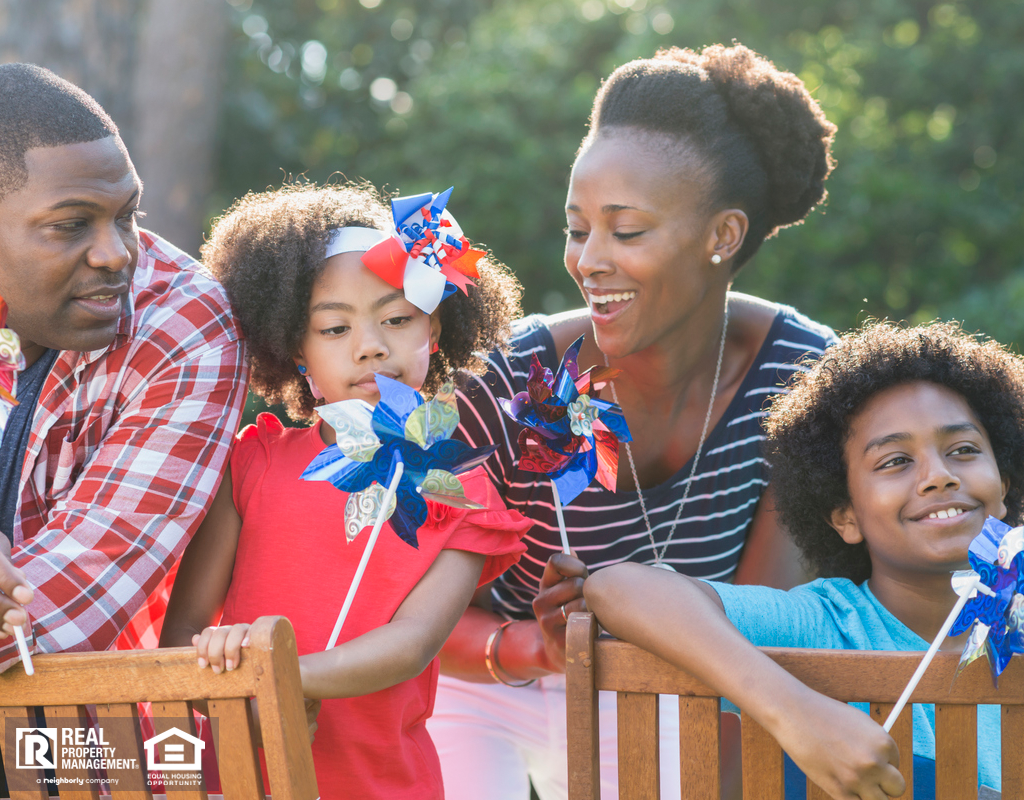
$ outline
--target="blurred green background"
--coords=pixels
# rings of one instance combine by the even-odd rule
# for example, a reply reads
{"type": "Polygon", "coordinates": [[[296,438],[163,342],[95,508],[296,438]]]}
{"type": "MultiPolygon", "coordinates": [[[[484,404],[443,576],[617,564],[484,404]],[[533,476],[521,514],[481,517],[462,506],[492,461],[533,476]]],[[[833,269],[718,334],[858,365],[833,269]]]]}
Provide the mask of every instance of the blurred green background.
{"type": "Polygon", "coordinates": [[[981,3],[887,0],[684,0],[61,0],[0,0],[0,57],[24,56],[35,30],[56,43],[27,54],[77,81],[116,111],[126,92],[109,86],[118,75],[156,73],[130,90],[136,105],[116,115],[147,186],[148,224],[194,253],[210,220],[246,191],[279,185],[285,175],[304,175],[321,182],[336,172],[405,193],[457,187],[449,206],[469,236],[514,268],[524,285],[526,311],[558,311],[581,302],[562,267],[564,201],[568,172],[600,80],[619,64],[667,45],[693,46],[739,41],[800,76],[838,129],[828,203],[803,225],[780,232],[739,275],[735,288],[784,302],[842,331],[868,316],[916,321],[953,318],[1017,347],[1024,341],[1024,0],[991,0],[981,3]],[[172,157],[170,146],[193,129],[194,108],[183,104],[172,124],[153,125],[165,138],[149,145],[140,125],[168,103],[193,96],[213,111],[208,158],[172,157]],[[196,215],[184,230],[173,227],[151,203],[164,197],[182,197],[201,183],[204,189],[179,205],[196,215]],[[220,57],[186,87],[150,103],[162,87],[210,52],[220,57]],[[79,15],[80,48],[103,47],[84,67],[63,52],[76,27],[53,24],[79,15]],[[166,190],[155,176],[168,160],[173,176],[192,163],[210,164],[198,178],[166,190]],[[153,66],[165,51],[178,57],[167,66],[153,66]],[[88,68],[88,63],[108,65],[116,54],[119,69],[88,68]],[[139,43],[127,47],[134,26],[139,43]],[[205,42],[192,56],[189,45],[205,42]]]}
{"type": "Polygon", "coordinates": [[[615,66],[664,46],[740,41],[800,76],[839,129],[827,206],[801,226],[781,231],[738,276],[737,289],[789,304],[841,330],[869,315],[918,321],[955,317],[1008,343],[1024,340],[1024,32],[1024,1],[996,0],[982,4],[840,0],[787,3],[746,0],[667,2],[644,0],[443,0],[427,4],[390,0],[233,1],[234,12],[213,213],[247,190],[281,182],[282,170],[321,180],[336,171],[408,193],[457,186],[450,205],[465,230],[515,269],[525,287],[526,311],[555,311],[578,304],[578,294],[561,267],[566,179],[598,84],[615,66]]]}

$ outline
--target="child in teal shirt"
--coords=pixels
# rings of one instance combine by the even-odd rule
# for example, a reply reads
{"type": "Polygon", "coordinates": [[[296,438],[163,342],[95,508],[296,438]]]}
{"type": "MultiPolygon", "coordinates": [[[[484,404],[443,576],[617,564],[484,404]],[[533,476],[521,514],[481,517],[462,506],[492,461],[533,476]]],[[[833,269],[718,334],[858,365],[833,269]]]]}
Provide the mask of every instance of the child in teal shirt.
{"type": "MultiPolygon", "coordinates": [[[[614,565],[589,576],[583,589],[588,604],[608,631],[690,671],[747,712],[772,734],[807,775],[834,797],[898,797],[905,789],[894,741],[865,713],[810,690],[756,650],[755,645],[870,650],[926,650],[957,599],[950,582],[951,571],[968,568],[967,549],[988,515],[1019,525],[1024,507],[1024,361],[993,342],[981,342],[950,324],[905,329],[879,322],[842,338],[770,409],[767,450],[778,512],[819,580],[788,591],[701,581],[636,564],[614,565]]],[[[980,784],[1000,788],[998,707],[982,706],[978,722],[980,784]]],[[[934,719],[932,707],[914,706],[914,756],[934,760],[934,719]]],[[[966,635],[945,640],[943,649],[962,650],[966,635]]]]}

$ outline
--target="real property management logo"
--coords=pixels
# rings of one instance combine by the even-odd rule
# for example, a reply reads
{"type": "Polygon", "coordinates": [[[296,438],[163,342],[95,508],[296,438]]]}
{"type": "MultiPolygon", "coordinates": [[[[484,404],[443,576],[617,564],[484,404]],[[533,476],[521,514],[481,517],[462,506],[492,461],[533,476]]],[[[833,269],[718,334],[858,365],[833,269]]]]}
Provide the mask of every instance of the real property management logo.
{"type": "Polygon", "coordinates": [[[20,728],[16,728],[16,769],[55,769],[59,766],[63,770],[91,769],[102,770],[134,769],[138,767],[138,758],[117,758],[115,748],[106,740],[103,728],[62,727],[58,728],[38,727],[20,728]]]}

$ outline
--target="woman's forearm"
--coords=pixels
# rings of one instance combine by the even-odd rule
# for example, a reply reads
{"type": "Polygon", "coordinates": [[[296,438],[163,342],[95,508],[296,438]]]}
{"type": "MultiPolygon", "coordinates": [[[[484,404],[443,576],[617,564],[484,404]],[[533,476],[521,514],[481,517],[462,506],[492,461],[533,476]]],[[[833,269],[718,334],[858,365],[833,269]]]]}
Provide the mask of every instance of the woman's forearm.
{"type": "MultiPolygon", "coordinates": [[[[488,639],[504,621],[498,614],[470,605],[440,652],[441,672],[448,676],[471,682],[494,683],[494,678],[487,670],[484,655],[488,639]]],[[[547,657],[539,624],[534,620],[522,620],[505,627],[496,643],[502,677],[515,682],[541,677],[554,671],[547,657]]]]}

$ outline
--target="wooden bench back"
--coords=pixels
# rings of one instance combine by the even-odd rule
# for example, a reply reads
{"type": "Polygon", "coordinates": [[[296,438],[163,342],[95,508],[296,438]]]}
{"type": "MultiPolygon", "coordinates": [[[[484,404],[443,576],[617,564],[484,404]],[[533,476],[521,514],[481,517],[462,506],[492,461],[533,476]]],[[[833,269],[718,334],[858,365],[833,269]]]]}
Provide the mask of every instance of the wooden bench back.
{"type": "MultiPolygon", "coordinates": [[[[720,729],[720,697],[695,678],[640,648],[615,639],[595,639],[597,626],[591,613],[572,613],[567,628],[567,687],[569,800],[600,800],[597,691],[617,691],[619,797],[623,800],[659,798],[658,694],[679,695],[679,714],[682,797],[692,800],[719,800],[722,791],[719,761],[720,729]]],[[[964,800],[977,797],[977,704],[1001,704],[1002,792],[1003,800],[1024,800],[1024,657],[1016,656],[994,688],[987,660],[979,659],[952,682],[959,658],[957,653],[939,653],[912,696],[912,703],[935,703],[936,737],[936,800],[964,800]]],[[[870,702],[871,716],[882,724],[919,663],[922,653],[764,648],[764,652],[812,689],[844,702],[870,702]]],[[[774,738],[744,713],[741,717],[743,790],[745,800],[783,800],[783,752],[774,738]]],[[[911,707],[908,703],[891,731],[901,753],[901,771],[909,787],[903,798],[913,798],[913,732],[911,707]]],[[[825,800],[829,795],[808,780],[808,800],[825,800]]]]}
{"type": "MultiPolygon", "coordinates": [[[[210,718],[216,721],[216,758],[225,800],[262,800],[265,796],[249,698],[258,700],[262,743],[274,800],[316,800],[318,795],[302,695],[294,632],[284,617],[261,617],[251,627],[250,642],[237,669],[221,674],[198,668],[194,648],[42,655],[33,658],[36,674],[28,677],[18,665],[0,675],[0,716],[3,722],[0,743],[12,800],[45,800],[47,792],[42,769],[28,772],[40,781],[26,781],[24,769],[19,769],[15,729],[34,726],[32,707],[42,707],[47,720],[75,720],[86,729],[88,705],[98,727],[111,720],[134,720],[131,724],[108,722],[118,741],[108,741],[118,759],[136,759],[136,768],[108,769],[108,777],[118,777],[121,784],[146,787],[146,758],[139,731],[137,703],[150,702],[156,736],[174,727],[195,736],[192,700],[207,700],[210,718]],[[15,790],[14,772],[18,769],[17,785],[29,783],[38,788],[15,790]]],[[[76,765],[66,770],[57,759],[55,772],[64,800],[97,800],[96,771],[76,765]]],[[[110,787],[114,800],[152,800],[149,789],[120,790],[115,783],[110,787]]],[[[206,800],[206,790],[170,789],[169,795],[180,800],[206,800]]]]}

